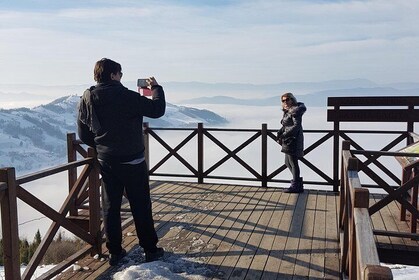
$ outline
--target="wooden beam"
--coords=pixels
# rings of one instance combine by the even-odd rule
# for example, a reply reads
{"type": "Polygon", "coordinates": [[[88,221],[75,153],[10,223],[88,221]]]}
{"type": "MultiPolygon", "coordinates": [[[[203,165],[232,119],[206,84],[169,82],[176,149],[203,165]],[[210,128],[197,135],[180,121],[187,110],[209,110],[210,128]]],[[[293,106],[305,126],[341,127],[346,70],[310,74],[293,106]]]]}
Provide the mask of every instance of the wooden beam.
{"type": "Polygon", "coordinates": [[[350,97],[328,97],[328,106],[404,106],[415,105],[419,104],[419,96],[372,96],[368,97],[358,96],[352,96],[350,97]]]}
{"type": "Polygon", "coordinates": [[[367,267],[371,265],[379,266],[380,262],[373,234],[372,227],[369,214],[367,208],[354,208],[354,217],[356,237],[356,249],[357,251],[359,279],[367,279],[364,274],[367,267]]]}
{"type": "Polygon", "coordinates": [[[92,246],[88,245],[83,248],[72,255],[62,262],[56,265],[51,269],[46,272],[37,278],[39,280],[47,279],[51,279],[55,276],[61,273],[67,268],[83,257],[92,250],[92,246]]]}
{"type": "Polygon", "coordinates": [[[5,279],[14,279],[18,280],[21,279],[20,268],[19,242],[18,225],[16,183],[15,168],[5,168],[0,170],[0,181],[5,183],[1,184],[8,187],[1,192],[4,194],[0,203],[1,211],[2,234],[3,250],[3,256],[5,275],[5,279]]]}
{"type": "Polygon", "coordinates": [[[16,184],[19,185],[33,181],[52,175],[65,171],[68,171],[70,168],[77,167],[88,164],[91,164],[93,160],[92,158],[86,158],[86,159],[74,162],[61,165],[58,166],[53,168],[49,168],[38,172],[33,173],[19,177],[16,180],[16,184]]]}
{"type": "Polygon", "coordinates": [[[352,122],[412,122],[419,121],[419,109],[411,109],[413,110],[405,109],[341,109],[337,110],[327,110],[327,121],[352,122]]]}
{"type": "MultiPolygon", "coordinates": [[[[76,134],[74,133],[67,133],[67,162],[69,163],[77,161],[77,151],[76,151],[74,143],[76,139],[76,134]]],[[[70,192],[73,185],[77,179],[77,167],[73,167],[68,169],[68,191],[70,192]]],[[[76,216],[77,215],[77,211],[75,202],[73,202],[69,209],[70,215],[76,216]]]]}
{"type": "Polygon", "coordinates": [[[390,268],[378,265],[368,265],[365,269],[364,274],[362,279],[374,280],[378,280],[393,279],[393,276],[390,268]]]}

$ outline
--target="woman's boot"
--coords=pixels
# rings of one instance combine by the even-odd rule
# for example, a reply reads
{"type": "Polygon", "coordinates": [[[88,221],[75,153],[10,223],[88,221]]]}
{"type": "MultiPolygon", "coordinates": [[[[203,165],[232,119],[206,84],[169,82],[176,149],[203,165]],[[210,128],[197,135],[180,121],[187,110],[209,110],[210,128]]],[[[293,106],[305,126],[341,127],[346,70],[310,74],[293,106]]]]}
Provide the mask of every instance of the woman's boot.
{"type": "Polygon", "coordinates": [[[291,180],[291,184],[289,188],[284,191],[287,193],[301,193],[305,190],[303,188],[302,177],[301,177],[296,180],[291,180]]]}
{"type": "Polygon", "coordinates": [[[303,179],[304,178],[300,177],[299,178],[296,182],[296,184],[297,192],[300,193],[304,192],[303,179]]]}
{"type": "Polygon", "coordinates": [[[289,188],[284,191],[287,193],[295,193],[296,191],[296,181],[292,180],[290,181],[291,183],[289,188]]]}

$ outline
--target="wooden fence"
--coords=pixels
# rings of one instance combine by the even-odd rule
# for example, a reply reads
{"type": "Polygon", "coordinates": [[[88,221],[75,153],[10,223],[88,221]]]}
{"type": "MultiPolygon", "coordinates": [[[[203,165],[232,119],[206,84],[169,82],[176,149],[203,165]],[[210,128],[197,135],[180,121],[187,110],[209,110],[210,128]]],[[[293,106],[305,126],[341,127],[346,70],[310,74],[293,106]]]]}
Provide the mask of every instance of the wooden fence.
{"type": "MultiPolygon", "coordinates": [[[[388,151],[406,138],[406,145],[411,144],[413,140],[408,134],[414,132],[414,127],[415,123],[419,122],[419,109],[414,107],[419,106],[419,96],[375,96],[371,97],[365,96],[357,96],[355,97],[328,97],[328,105],[327,120],[333,123],[333,166],[338,166],[339,162],[339,154],[340,150],[339,146],[340,138],[351,141],[351,145],[360,151],[364,149],[354,141],[346,131],[341,129],[341,123],[348,122],[353,122],[357,123],[364,122],[387,122],[406,123],[406,128],[404,133],[374,130],[374,131],[353,130],[351,133],[361,133],[392,134],[399,135],[394,140],[379,151],[388,151]]],[[[393,174],[376,161],[374,156],[371,156],[366,164],[373,162],[396,182],[400,186],[400,180],[393,174]]],[[[334,168],[333,178],[337,178],[339,172],[338,168],[334,168]]],[[[334,185],[334,191],[338,191],[338,183],[334,185]]]]}
{"type": "MultiPolygon", "coordinates": [[[[87,244],[84,248],[74,254],[41,276],[36,279],[51,279],[88,253],[95,254],[101,254],[103,232],[100,228],[99,171],[96,161],[96,156],[93,149],[84,150],[81,146],[81,142],[76,140],[74,134],[69,134],[68,139],[68,151],[69,163],[20,177],[16,177],[14,168],[6,168],[0,169],[0,196],[3,243],[4,264],[5,278],[8,280],[31,279],[60,227],[64,228],[87,244]],[[17,205],[17,199],[21,200],[38,212],[51,219],[52,223],[22,275],[20,270],[18,224],[17,205]],[[64,202],[58,211],[50,207],[47,202],[42,201],[21,185],[31,182],[65,171],[69,173],[69,192],[64,202]],[[89,216],[85,217],[78,216],[79,209],[88,209],[89,216]],[[76,161],[76,152],[80,153],[85,159],[76,161]],[[84,167],[78,177],[77,173],[77,167],[84,167]]],[[[65,193],[67,190],[57,190],[65,193]]]]}
{"type": "MultiPolygon", "coordinates": [[[[276,160],[277,167],[268,166],[269,159],[268,146],[270,142],[277,146],[279,152],[280,147],[276,140],[277,129],[268,129],[266,124],[262,124],[261,129],[237,129],[205,128],[201,122],[196,128],[152,128],[145,124],[144,129],[147,162],[149,163],[149,175],[157,177],[190,178],[196,178],[199,183],[209,179],[247,181],[260,182],[261,187],[266,187],[271,183],[288,183],[289,179],[279,176],[282,172],[287,173],[287,167],[280,160],[276,160]],[[229,159],[233,160],[247,171],[247,175],[241,177],[216,175],[215,171],[224,166],[229,159]],[[254,154],[253,161],[260,161],[260,169],[256,170],[237,154],[256,141],[260,143],[259,151],[254,154]],[[227,154],[211,165],[205,164],[206,148],[209,141],[227,154]],[[236,148],[228,148],[224,143],[222,136],[215,136],[219,132],[230,134],[247,134],[249,138],[242,142],[238,141],[236,148]],[[171,172],[159,172],[164,164],[171,158],[175,158],[179,165],[185,166],[189,173],[171,172]],[[196,145],[196,149],[191,153],[196,156],[195,165],[181,155],[181,149],[191,142],[196,145]],[[152,148],[164,150],[168,153],[154,163],[150,163],[150,155],[153,156],[153,151],[150,151],[150,141],[154,141],[160,146],[152,148]],[[166,139],[171,139],[169,135],[161,136],[158,132],[174,133],[185,132],[190,133],[174,146],[169,144],[166,139]],[[270,168],[274,170],[269,172],[270,168]]],[[[394,138],[379,151],[388,151],[404,141],[411,143],[409,132],[404,131],[384,130],[373,131],[369,130],[340,130],[336,132],[332,130],[303,130],[306,136],[318,136],[311,144],[306,146],[304,150],[304,157],[300,159],[300,163],[317,175],[319,179],[304,180],[304,184],[323,186],[331,186],[331,190],[338,193],[340,184],[339,173],[339,160],[335,160],[335,156],[340,149],[340,139],[349,140],[354,147],[360,151],[364,150],[361,144],[357,143],[352,136],[354,134],[375,135],[375,136],[384,135],[394,136],[394,138]],[[327,159],[327,155],[321,153],[315,154],[319,147],[326,144],[328,140],[332,140],[330,159],[327,159]],[[317,167],[319,159],[333,162],[330,170],[321,169],[317,167]],[[316,155],[313,161],[309,159],[312,153],[316,155]]],[[[389,185],[393,188],[398,187],[401,183],[399,175],[385,167],[379,160],[379,156],[369,155],[365,165],[375,165],[389,176],[392,181],[389,185]]]]}
{"type": "Polygon", "coordinates": [[[392,274],[390,268],[381,266],[373,234],[373,230],[370,217],[368,210],[369,204],[369,193],[368,189],[362,187],[358,175],[358,159],[352,157],[349,151],[349,142],[344,142],[342,149],[341,185],[340,198],[340,202],[339,225],[341,229],[341,255],[342,259],[341,268],[341,272],[347,274],[350,279],[383,279],[392,279],[392,274]]]}
{"type": "MultiPolygon", "coordinates": [[[[417,232],[417,225],[419,221],[418,200],[419,176],[417,169],[419,165],[418,161],[414,164],[405,167],[402,173],[403,180],[399,186],[395,187],[390,186],[377,172],[372,170],[368,165],[368,158],[375,157],[376,160],[379,157],[419,157],[419,153],[394,152],[355,150],[350,150],[350,141],[343,141],[343,154],[348,158],[357,164],[350,165],[357,174],[362,173],[366,174],[368,178],[372,179],[375,185],[369,185],[359,182],[359,186],[365,189],[372,188],[384,190],[387,194],[381,199],[376,202],[372,205],[366,207],[370,216],[379,211],[393,201],[397,201],[400,205],[400,221],[406,221],[406,211],[410,216],[410,232],[403,232],[384,230],[373,230],[374,235],[378,235],[392,237],[407,238],[415,240],[419,240],[419,235],[417,232]],[[356,156],[362,156],[367,158],[367,160],[363,160],[356,156]]],[[[402,251],[380,248],[380,260],[392,263],[396,262],[406,264],[419,265],[419,256],[414,250],[408,254],[402,251]]],[[[346,202],[341,199],[341,207],[340,216],[343,217],[343,206],[346,202]]],[[[343,178],[345,174],[341,173],[342,182],[341,193],[345,190],[343,187],[345,182],[343,178]]],[[[411,133],[412,139],[419,139],[419,134],[411,133]]]]}
{"type": "MultiPolygon", "coordinates": [[[[197,128],[150,128],[146,122],[144,125],[144,133],[146,152],[146,159],[149,165],[149,172],[150,176],[192,178],[196,178],[198,183],[202,183],[207,179],[231,180],[260,182],[262,187],[267,187],[269,182],[284,183],[288,183],[289,179],[276,178],[277,175],[284,171],[288,172],[286,165],[277,160],[278,167],[272,171],[268,173],[268,141],[270,141],[280,149],[279,145],[276,141],[276,135],[277,129],[268,129],[266,124],[262,124],[261,129],[205,128],[202,123],[198,123],[197,128]],[[243,177],[215,175],[215,171],[226,163],[231,158],[247,171],[249,176],[241,176],[243,177]],[[260,141],[260,149],[254,154],[253,161],[260,161],[260,170],[257,170],[237,154],[256,141],[260,141]],[[227,154],[222,157],[216,162],[209,166],[205,165],[206,148],[204,142],[208,141],[214,144],[227,154]],[[162,165],[173,157],[190,172],[188,174],[182,173],[158,172],[162,165]],[[218,132],[237,135],[242,134],[248,134],[248,139],[237,142],[237,147],[230,149],[223,142],[222,138],[215,135],[218,132]],[[173,133],[185,132],[190,133],[184,138],[174,148],[157,133],[163,131],[173,133]],[[155,140],[163,149],[167,150],[167,154],[154,164],[150,164],[150,155],[154,155],[150,148],[150,141],[155,140]],[[194,165],[179,153],[181,149],[196,139],[196,149],[191,152],[196,156],[196,165],[194,165]]],[[[319,176],[323,180],[313,180],[303,181],[307,184],[329,186],[334,186],[340,179],[332,177],[332,170],[326,171],[320,169],[305,157],[300,159],[300,162],[306,166],[319,176]]],[[[317,148],[333,137],[333,131],[327,130],[304,130],[304,134],[320,134],[320,138],[304,149],[304,154],[307,155],[313,152],[317,148]]],[[[170,139],[170,136],[166,136],[166,139],[170,139]]]]}

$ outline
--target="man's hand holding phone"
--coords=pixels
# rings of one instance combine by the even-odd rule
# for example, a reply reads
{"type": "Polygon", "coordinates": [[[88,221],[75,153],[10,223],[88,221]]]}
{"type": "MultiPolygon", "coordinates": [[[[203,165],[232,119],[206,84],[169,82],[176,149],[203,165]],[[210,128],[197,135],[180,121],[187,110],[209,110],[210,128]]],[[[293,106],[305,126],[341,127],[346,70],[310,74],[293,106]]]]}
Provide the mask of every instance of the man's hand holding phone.
{"type": "Polygon", "coordinates": [[[142,94],[144,96],[152,96],[151,87],[158,84],[155,78],[154,77],[150,77],[148,78],[138,79],[137,82],[138,92],[142,94]]]}

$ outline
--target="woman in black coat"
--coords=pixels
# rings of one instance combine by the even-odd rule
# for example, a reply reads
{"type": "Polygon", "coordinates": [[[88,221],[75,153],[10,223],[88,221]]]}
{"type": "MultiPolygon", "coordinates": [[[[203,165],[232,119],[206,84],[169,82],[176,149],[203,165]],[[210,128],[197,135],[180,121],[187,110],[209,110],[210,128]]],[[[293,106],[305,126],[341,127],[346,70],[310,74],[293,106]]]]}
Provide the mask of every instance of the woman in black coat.
{"type": "Polygon", "coordinates": [[[285,164],[291,172],[293,177],[290,187],[284,192],[295,193],[299,193],[303,192],[303,181],[301,176],[300,178],[300,170],[298,162],[299,158],[303,157],[304,141],[302,123],[302,117],[306,110],[304,103],[298,102],[292,93],[286,93],[281,96],[282,108],[284,113],[281,122],[282,126],[280,130],[278,131],[277,140],[282,146],[282,152],[285,153],[285,164]]]}

